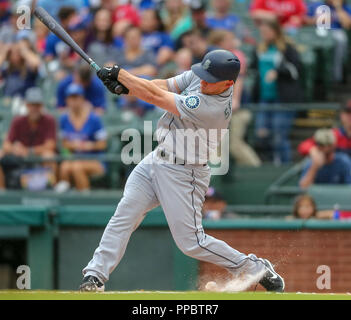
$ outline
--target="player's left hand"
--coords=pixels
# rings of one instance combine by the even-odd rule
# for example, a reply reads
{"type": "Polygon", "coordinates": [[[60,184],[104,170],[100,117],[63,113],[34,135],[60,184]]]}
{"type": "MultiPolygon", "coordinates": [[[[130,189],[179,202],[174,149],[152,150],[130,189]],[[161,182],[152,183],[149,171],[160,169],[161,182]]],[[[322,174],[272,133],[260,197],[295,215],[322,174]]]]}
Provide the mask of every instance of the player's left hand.
{"type": "Polygon", "coordinates": [[[121,68],[117,65],[112,66],[114,67],[104,67],[100,69],[97,73],[97,75],[105,84],[105,81],[117,81],[118,79],[118,75],[121,68]]]}
{"type": "Polygon", "coordinates": [[[106,79],[108,80],[103,81],[104,84],[111,93],[119,95],[122,94],[127,94],[129,93],[129,89],[127,88],[118,81],[114,81],[110,80],[106,79]]]}

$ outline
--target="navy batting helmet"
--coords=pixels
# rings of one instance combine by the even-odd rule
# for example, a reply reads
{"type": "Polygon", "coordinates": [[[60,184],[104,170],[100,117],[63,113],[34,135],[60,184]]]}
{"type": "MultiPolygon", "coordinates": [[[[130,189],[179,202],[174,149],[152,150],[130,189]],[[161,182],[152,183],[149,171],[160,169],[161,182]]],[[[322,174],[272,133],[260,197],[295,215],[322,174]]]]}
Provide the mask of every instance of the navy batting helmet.
{"type": "Polygon", "coordinates": [[[191,67],[192,71],[201,79],[211,83],[227,80],[232,80],[235,82],[239,74],[240,70],[240,60],[232,52],[225,50],[214,50],[207,53],[204,57],[201,63],[195,64],[191,67]]]}

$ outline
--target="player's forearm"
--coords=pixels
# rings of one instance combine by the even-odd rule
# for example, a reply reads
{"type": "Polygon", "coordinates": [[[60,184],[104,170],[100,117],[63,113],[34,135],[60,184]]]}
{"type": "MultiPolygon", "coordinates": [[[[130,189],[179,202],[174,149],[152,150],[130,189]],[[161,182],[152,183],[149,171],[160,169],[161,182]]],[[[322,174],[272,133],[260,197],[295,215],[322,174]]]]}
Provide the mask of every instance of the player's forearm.
{"type": "Polygon", "coordinates": [[[155,79],[151,81],[153,83],[158,87],[163,90],[169,91],[168,85],[167,84],[167,80],[165,79],[155,79]]]}
{"type": "Polygon", "coordinates": [[[118,80],[126,87],[129,89],[129,94],[138,98],[148,103],[158,105],[157,97],[160,97],[162,94],[162,90],[152,81],[137,77],[131,74],[125,70],[121,69],[118,76],[118,80]]]}
{"type": "Polygon", "coordinates": [[[135,75],[142,75],[146,76],[153,77],[157,74],[157,69],[152,65],[143,65],[145,66],[138,67],[131,70],[130,69],[130,73],[131,73],[135,75]]]}

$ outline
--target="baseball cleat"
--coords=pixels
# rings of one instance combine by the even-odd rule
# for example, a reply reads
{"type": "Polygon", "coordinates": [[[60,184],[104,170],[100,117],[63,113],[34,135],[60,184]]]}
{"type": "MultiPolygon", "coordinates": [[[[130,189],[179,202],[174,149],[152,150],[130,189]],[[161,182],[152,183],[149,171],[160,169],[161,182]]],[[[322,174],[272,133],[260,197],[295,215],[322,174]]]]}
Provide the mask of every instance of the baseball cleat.
{"type": "Polygon", "coordinates": [[[103,292],[105,287],[104,288],[104,284],[97,278],[93,276],[87,276],[83,278],[82,283],[79,288],[79,291],[82,292],[103,292]]]}
{"type": "Polygon", "coordinates": [[[272,264],[266,259],[261,259],[265,265],[267,269],[267,271],[259,282],[267,291],[282,292],[284,292],[285,286],[284,280],[283,279],[274,269],[272,264]]]}

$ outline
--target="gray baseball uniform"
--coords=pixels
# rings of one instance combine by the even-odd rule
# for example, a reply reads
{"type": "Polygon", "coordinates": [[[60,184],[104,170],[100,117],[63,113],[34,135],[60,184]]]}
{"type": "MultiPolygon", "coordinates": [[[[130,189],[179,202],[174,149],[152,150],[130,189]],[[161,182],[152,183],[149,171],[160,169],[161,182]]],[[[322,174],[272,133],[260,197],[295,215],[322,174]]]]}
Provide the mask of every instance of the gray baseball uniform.
{"type": "Polygon", "coordinates": [[[200,80],[191,70],[168,80],[169,90],[175,92],[174,79],[181,91],[181,95],[175,93],[175,100],[180,116],[165,112],[159,121],[157,134],[159,145],[138,164],[129,177],[124,190],[124,194],[106,228],[99,245],[94,254],[93,258],[83,270],[83,274],[96,276],[103,282],[107,281],[110,273],[114,270],[122,258],[131,234],[139,225],[148,211],[161,204],[172,235],[177,245],[182,252],[194,258],[216,264],[237,275],[243,272],[247,275],[254,276],[262,272],[265,268],[261,260],[252,254],[246,255],[237,251],[223,242],[205,234],[202,225],[202,207],[210,180],[210,169],[207,163],[208,153],[206,149],[210,151],[216,150],[219,142],[207,133],[212,129],[227,129],[231,114],[232,88],[219,95],[205,95],[200,92],[200,80]],[[183,136],[186,129],[197,130],[201,131],[195,143],[178,143],[177,135],[183,136]],[[189,161],[189,155],[195,162],[189,161]],[[185,152],[177,152],[185,148],[185,152]]]}

